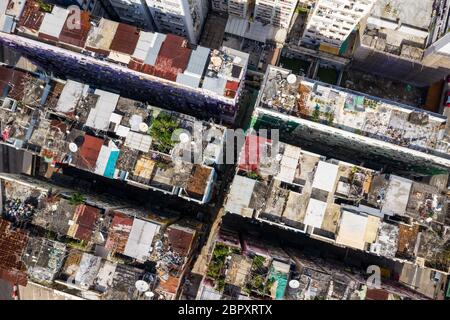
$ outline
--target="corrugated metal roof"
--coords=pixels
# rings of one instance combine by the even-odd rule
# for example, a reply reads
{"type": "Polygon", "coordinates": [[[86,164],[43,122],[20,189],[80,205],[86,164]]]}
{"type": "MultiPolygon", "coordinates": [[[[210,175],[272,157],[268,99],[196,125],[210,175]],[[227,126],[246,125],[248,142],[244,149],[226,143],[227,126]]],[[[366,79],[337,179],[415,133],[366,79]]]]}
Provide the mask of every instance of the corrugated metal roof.
{"type": "Polygon", "coordinates": [[[70,13],[59,36],[59,41],[75,46],[80,47],[84,47],[91,27],[90,20],[90,14],[86,11],[81,11],[80,15],[79,28],[70,28],[68,22],[71,17],[71,13],[70,13]]]}
{"type": "Polygon", "coordinates": [[[84,89],[86,85],[72,80],[68,80],[64,86],[55,108],[55,110],[59,112],[64,113],[74,112],[77,105],[82,95],[84,89]]]}
{"type": "Polygon", "coordinates": [[[20,229],[11,229],[11,223],[0,218],[0,279],[2,279],[25,286],[27,282],[26,268],[21,258],[26,246],[28,235],[26,232],[20,229]]]}
{"type": "Polygon", "coordinates": [[[184,85],[189,86],[193,88],[198,88],[200,84],[200,78],[195,76],[188,75],[183,73],[181,73],[177,75],[176,82],[184,85]]]}
{"type": "Polygon", "coordinates": [[[203,47],[199,46],[194,50],[192,51],[188,65],[184,73],[188,75],[196,75],[200,77],[202,76],[210,54],[210,49],[203,47]]]}
{"type": "Polygon", "coordinates": [[[150,43],[150,47],[148,47],[146,56],[144,60],[144,63],[150,65],[155,65],[158,57],[158,55],[161,49],[162,45],[166,38],[166,35],[158,33],[155,33],[150,43]]]}
{"type": "Polygon", "coordinates": [[[220,95],[224,94],[227,81],[227,79],[223,78],[219,78],[205,77],[202,88],[209,90],[216,93],[220,95]]]}
{"type": "Polygon", "coordinates": [[[106,244],[106,248],[111,251],[115,251],[119,253],[124,253],[125,247],[127,243],[129,235],[131,231],[133,223],[134,218],[131,217],[119,212],[116,212],[110,226],[108,238],[106,244]]]}
{"type": "Polygon", "coordinates": [[[249,207],[255,185],[257,181],[246,177],[236,175],[231,186],[227,201],[225,208],[226,211],[237,214],[241,214],[245,216],[244,212],[248,212],[245,209],[249,207]]]}
{"type": "Polygon", "coordinates": [[[96,89],[94,94],[99,95],[95,108],[91,109],[86,122],[86,126],[87,126],[101,130],[108,130],[111,116],[115,109],[120,96],[116,94],[98,89],[96,89]]]}
{"type": "Polygon", "coordinates": [[[102,146],[105,140],[99,138],[88,135],[84,135],[84,142],[79,150],[75,165],[80,168],[88,170],[94,170],[96,165],[97,159],[102,146]]]}
{"type": "Polygon", "coordinates": [[[131,55],[135,51],[139,38],[139,31],[136,27],[120,23],[117,29],[113,40],[111,44],[110,49],[116,51],[126,54],[131,55]]]}
{"type": "Polygon", "coordinates": [[[40,36],[42,35],[49,36],[53,38],[58,39],[65,23],[67,19],[69,12],[68,10],[60,7],[54,6],[52,12],[53,13],[46,13],[39,29],[40,36]]]}
{"type": "Polygon", "coordinates": [[[134,219],[132,229],[129,236],[127,243],[125,247],[124,254],[131,257],[143,262],[149,257],[150,251],[154,236],[159,232],[160,226],[156,224],[139,219],[134,219]]]}
{"type": "Polygon", "coordinates": [[[0,29],[1,32],[10,33],[14,30],[15,23],[14,20],[13,16],[3,15],[3,18],[1,22],[0,29]]]}
{"type": "Polygon", "coordinates": [[[190,253],[195,236],[196,233],[195,230],[191,230],[186,228],[174,225],[167,228],[168,239],[171,247],[175,252],[183,257],[187,257],[190,253]]]}
{"type": "Polygon", "coordinates": [[[84,204],[77,206],[75,211],[74,218],[76,225],[76,229],[75,231],[74,238],[86,241],[90,241],[95,228],[95,224],[100,214],[100,210],[94,207],[84,204]]]}

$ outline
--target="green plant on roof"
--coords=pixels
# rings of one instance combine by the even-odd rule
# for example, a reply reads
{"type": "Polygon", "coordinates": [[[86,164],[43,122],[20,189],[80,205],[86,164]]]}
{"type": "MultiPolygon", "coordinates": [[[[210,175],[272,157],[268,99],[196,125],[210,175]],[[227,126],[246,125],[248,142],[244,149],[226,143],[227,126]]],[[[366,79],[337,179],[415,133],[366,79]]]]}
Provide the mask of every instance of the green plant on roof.
{"type": "Polygon", "coordinates": [[[258,180],[260,179],[260,177],[258,173],[254,171],[249,172],[247,173],[247,177],[251,179],[258,180]]]}
{"type": "Polygon", "coordinates": [[[259,270],[264,267],[264,264],[266,260],[264,257],[257,255],[256,254],[253,258],[253,266],[255,270],[259,270]]]}
{"type": "Polygon", "coordinates": [[[216,244],[212,256],[211,261],[208,267],[207,275],[212,278],[216,280],[219,280],[221,276],[221,272],[225,262],[226,257],[230,254],[230,249],[229,247],[222,244],[216,244]]]}
{"type": "Polygon", "coordinates": [[[149,130],[149,133],[156,142],[157,143],[156,147],[158,151],[163,153],[167,153],[171,150],[174,145],[174,141],[172,139],[173,132],[178,128],[178,122],[169,115],[164,113],[160,113],[159,116],[154,119],[149,130]]]}
{"type": "Polygon", "coordinates": [[[78,192],[77,192],[73,194],[72,195],[69,200],[69,203],[72,205],[79,205],[84,203],[85,201],[85,197],[81,194],[78,192]]]}
{"type": "Polygon", "coordinates": [[[52,5],[47,3],[43,0],[38,0],[39,9],[44,12],[51,13],[52,9],[52,5]]]}
{"type": "Polygon", "coordinates": [[[312,121],[317,122],[321,121],[320,120],[320,111],[318,106],[316,106],[312,114],[312,121]]]}
{"type": "Polygon", "coordinates": [[[333,112],[327,112],[326,115],[327,124],[330,125],[332,125],[334,121],[334,116],[333,112]]]}

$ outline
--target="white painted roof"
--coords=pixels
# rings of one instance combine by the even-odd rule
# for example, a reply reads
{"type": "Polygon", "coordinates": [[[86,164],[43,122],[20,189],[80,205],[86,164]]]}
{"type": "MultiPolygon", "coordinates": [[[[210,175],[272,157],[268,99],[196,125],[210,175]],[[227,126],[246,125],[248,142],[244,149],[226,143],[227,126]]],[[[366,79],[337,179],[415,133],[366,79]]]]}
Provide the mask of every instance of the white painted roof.
{"type": "Polygon", "coordinates": [[[391,175],[389,180],[389,184],[387,189],[385,193],[385,198],[382,205],[382,213],[389,215],[397,214],[401,215],[405,214],[406,209],[412,185],[412,181],[395,175],[391,175]]]}
{"type": "Polygon", "coordinates": [[[111,116],[117,105],[120,95],[112,93],[98,89],[96,89],[94,93],[99,96],[95,108],[91,109],[86,122],[86,126],[87,126],[101,130],[107,130],[109,126],[111,116]]]}
{"type": "Polygon", "coordinates": [[[319,161],[314,178],[312,186],[313,188],[317,188],[328,192],[332,192],[334,187],[338,171],[338,166],[327,162],[319,161]]]}
{"type": "Polygon", "coordinates": [[[308,204],[305,217],[303,223],[306,225],[312,226],[316,228],[321,228],[327,205],[327,203],[322,201],[321,201],[311,198],[308,204]]]}
{"type": "Polygon", "coordinates": [[[76,106],[82,95],[84,89],[87,85],[71,80],[67,80],[67,81],[62,91],[59,99],[56,106],[55,110],[62,113],[67,113],[75,111],[76,106]]]}
{"type": "Polygon", "coordinates": [[[292,183],[294,179],[298,164],[301,154],[301,149],[297,147],[289,145],[286,145],[280,164],[280,171],[277,176],[277,179],[288,183],[292,183]]]}
{"type": "Polygon", "coordinates": [[[147,134],[138,133],[138,132],[129,131],[128,135],[126,136],[125,145],[133,149],[139,150],[146,153],[150,151],[152,140],[151,136],[147,134]]]}
{"type": "Polygon", "coordinates": [[[160,226],[154,223],[134,218],[132,228],[125,247],[124,254],[137,260],[143,262],[149,257],[154,236],[159,232],[160,226]]]}
{"type": "Polygon", "coordinates": [[[341,220],[337,237],[336,242],[343,245],[363,250],[364,249],[365,241],[366,228],[368,220],[367,216],[360,215],[344,210],[342,213],[341,220]]]}
{"type": "Polygon", "coordinates": [[[249,217],[251,217],[250,210],[246,210],[249,206],[252,195],[256,182],[256,180],[241,176],[236,175],[231,186],[227,201],[225,206],[225,210],[231,213],[237,214],[249,217]]]}
{"type": "Polygon", "coordinates": [[[58,39],[63,27],[65,22],[68,16],[69,11],[66,9],[60,7],[54,6],[52,12],[53,13],[46,13],[43,20],[39,30],[39,34],[40,33],[54,37],[58,39]]]}

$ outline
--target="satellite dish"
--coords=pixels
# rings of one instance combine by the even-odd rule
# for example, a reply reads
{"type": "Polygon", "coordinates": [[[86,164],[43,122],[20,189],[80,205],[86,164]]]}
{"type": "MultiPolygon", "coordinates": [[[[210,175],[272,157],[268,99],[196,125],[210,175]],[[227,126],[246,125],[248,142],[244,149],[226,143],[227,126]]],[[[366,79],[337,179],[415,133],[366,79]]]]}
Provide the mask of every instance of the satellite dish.
{"type": "Polygon", "coordinates": [[[297,79],[296,75],[292,74],[289,74],[287,77],[287,82],[290,84],[295,84],[297,80],[297,79]]]}
{"type": "Polygon", "coordinates": [[[282,159],[282,154],[278,153],[276,156],[276,160],[279,161],[282,159]]]}
{"type": "Polygon", "coordinates": [[[294,280],[289,281],[289,287],[292,289],[298,289],[300,286],[300,282],[298,280],[292,279],[294,280]]]}
{"type": "Polygon", "coordinates": [[[190,139],[189,140],[189,136],[188,134],[183,132],[183,133],[180,134],[179,137],[180,142],[185,143],[189,141],[190,139]]]}
{"type": "Polygon", "coordinates": [[[75,153],[76,152],[78,151],[78,147],[77,144],[76,144],[72,142],[72,143],[69,144],[69,149],[70,151],[75,153]]]}
{"type": "Polygon", "coordinates": [[[148,291],[144,293],[144,296],[150,299],[152,299],[154,297],[154,293],[150,291],[148,291]]]}
{"type": "Polygon", "coordinates": [[[142,132],[147,132],[149,128],[147,124],[143,122],[142,121],[139,125],[139,130],[142,132]]]}
{"type": "Polygon", "coordinates": [[[149,290],[149,284],[146,282],[142,280],[137,280],[139,281],[136,281],[135,285],[136,289],[140,292],[145,292],[149,290]]]}

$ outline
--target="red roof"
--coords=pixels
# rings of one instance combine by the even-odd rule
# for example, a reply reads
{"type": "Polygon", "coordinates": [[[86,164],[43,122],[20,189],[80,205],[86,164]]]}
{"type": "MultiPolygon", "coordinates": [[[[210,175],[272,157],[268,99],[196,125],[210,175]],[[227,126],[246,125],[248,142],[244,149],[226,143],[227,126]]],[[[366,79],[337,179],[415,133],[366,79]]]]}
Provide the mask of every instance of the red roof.
{"type": "Polygon", "coordinates": [[[253,172],[254,171],[258,171],[259,167],[261,153],[264,149],[265,145],[271,142],[271,140],[261,137],[254,135],[248,135],[246,139],[244,146],[241,151],[239,159],[239,168],[244,170],[253,172]]]}
{"type": "Polygon", "coordinates": [[[180,73],[184,72],[188,65],[191,53],[191,49],[187,47],[187,40],[179,36],[168,34],[160,49],[155,65],[154,70],[148,69],[150,72],[144,71],[144,72],[158,76],[172,81],[176,81],[177,75],[180,73]],[[152,71],[154,73],[149,73],[152,71]]]}
{"type": "Polygon", "coordinates": [[[18,229],[11,229],[11,223],[0,218],[0,278],[12,283],[26,286],[27,282],[27,277],[26,268],[21,258],[28,240],[28,235],[24,230],[18,229]]]}
{"type": "Polygon", "coordinates": [[[2,66],[0,66],[0,95],[2,95],[6,86],[10,87],[10,90],[8,94],[8,97],[18,100],[22,100],[24,93],[25,82],[27,74],[23,72],[2,66]]]}
{"type": "Polygon", "coordinates": [[[70,12],[61,32],[59,37],[59,41],[75,46],[80,47],[84,47],[91,27],[90,22],[90,17],[89,12],[85,11],[81,11],[80,20],[80,28],[71,29],[68,27],[68,23],[69,19],[73,19],[72,16],[72,12],[70,12]]]}
{"type": "Polygon", "coordinates": [[[173,251],[182,256],[187,257],[190,253],[195,236],[195,232],[190,232],[182,228],[172,227],[168,227],[167,231],[168,235],[168,239],[171,247],[172,247],[173,251]]]}
{"type": "Polygon", "coordinates": [[[382,289],[368,289],[366,293],[366,297],[365,300],[388,300],[389,294],[390,293],[382,289]]]}
{"type": "Polygon", "coordinates": [[[95,228],[95,224],[100,214],[100,210],[94,207],[84,204],[76,206],[74,217],[77,227],[74,237],[77,239],[88,241],[90,240],[92,235],[95,228]]]}
{"type": "Polygon", "coordinates": [[[40,11],[38,1],[34,0],[27,0],[23,12],[19,20],[18,25],[19,27],[22,26],[30,29],[35,31],[39,30],[45,15],[44,11],[40,11]]]}
{"type": "Polygon", "coordinates": [[[84,135],[84,141],[79,151],[75,166],[80,168],[88,170],[95,170],[96,162],[102,146],[105,140],[99,138],[88,135],[84,135]]]}
{"type": "Polygon", "coordinates": [[[115,212],[114,216],[110,226],[108,238],[106,244],[106,248],[111,251],[115,251],[120,253],[124,253],[125,248],[132,226],[134,219],[131,217],[119,212],[115,212]]]}
{"type": "Polygon", "coordinates": [[[116,51],[126,54],[130,55],[134,53],[136,47],[139,39],[139,31],[136,27],[121,23],[119,23],[118,27],[115,34],[114,38],[111,44],[110,49],[116,51]]]}

